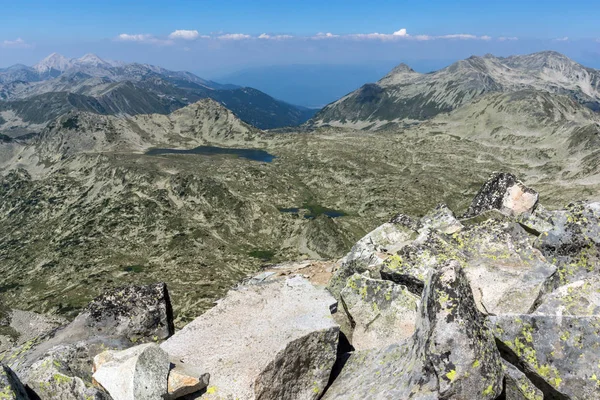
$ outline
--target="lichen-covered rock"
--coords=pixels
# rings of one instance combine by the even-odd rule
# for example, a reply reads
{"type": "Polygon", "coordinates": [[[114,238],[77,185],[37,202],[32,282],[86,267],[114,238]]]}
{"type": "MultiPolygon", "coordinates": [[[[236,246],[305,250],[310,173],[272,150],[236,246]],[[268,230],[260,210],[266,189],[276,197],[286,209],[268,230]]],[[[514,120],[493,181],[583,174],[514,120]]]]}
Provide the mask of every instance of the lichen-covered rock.
{"type": "Polygon", "coordinates": [[[543,392],[539,389],[527,378],[525,374],[508,362],[504,362],[505,370],[505,400],[544,400],[543,392]]]}
{"type": "Polygon", "coordinates": [[[27,394],[23,385],[15,373],[11,369],[4,365],[0,364],[0,399],[5,400],[29,400],[29,396],[27,394]]]}
{"type": "Polygon", "coordinates": [[[517,223],[489,220],[453,235],[457,249],[463,256],[465,269],[474,293],[475,298],[482,311],[493,314],[514,313],[529,313],[535,308],[536,302],[543,293],[551,278],[556,271],[556,266],[548,262],[542,254],[532,246],[532,237],[517,223]]]}
{"type": "Polygon", "coordinates": [[[390,280],[398,284],[404,285],[417,296],[421,296],[426,280],[429,275],[436,267],[440,260],[447,260],[455,257],[456,252],[452,244],[448,243],[447,239],[435,233],[423,230],[416,240],[400,249],[397,253],[386,258],[380,268],[380,274],[383,279],[390,280]]]}
{"type": "Polygon", "coordinates": [[[86,312],[78,318],[84,317],[89,328],[97,332],[115,336],[127,337],[135,341],[150,341],[163,340],[174,334],[173,316],[172,309],[166,284],[162,283],[140,286],[130,286],[112,290],[94,299],[89,305],[86,312]]]}
{"type": "Polygon", "coordinates": [[[558,272],[555,282],[555,287],[573,282],[591,275],[597,275],[600,270],[600,203],[576,203],[568,205],[565,209],[552,212],[550,219],[552,229],[547,230],[540,235],[537,245],[545,256],[554,263],[558,265],[558,272]]]}
{"type": "Polygon", "coordinates": [[[130,347],[137,342],[152,342],[167,338],[173,332],[173,322],[169,297],[165,285],[161,284],[138,286],[113,290],[93,301],[88,308],[66,326],[56,329],[34,338],[14,348],[2,355],[6,362],[21,378],[28,385],[43,390],[61,384],[48,392],[48,397],[58,390],[70,390],[74,393],[79,393],[80,389],[91,385],[91,361],[97,354],[109,349],[120,350],[130,347]],[[47,369],[54,361],[59,362],[62,369],[58,372],[47,369]],[[51,380],[55,373],[61,376],[58,383],[51,380]]]}
{"type": "Polygon", "coordinates": [[[331,310],[337,307],[335,299],[324,289],[316,288],[304,278],[298,276],[233,289],[213,308],[193,321],[161,345],[171,357],[196,370],[209,372],[211,382],[202,398],[211,399],[237,398],[244,399],[316,399],[320,397],[327,383],[336,358],[339,332],[339,326],[332,321],[331,310]]]}
{"type": "Polygon", "coordinates": [[[445,234],[453,234],[463,229],[463,226],[459,220],[455,216],[453,212],[444,204],[440,204],[433,210],[420,219],[421,229],[433,229],[445,234]]]}
{"type": "Polygon", "coordinates": [[[593,316],[600,316],[600,277],[590,277],[558,288],[544,297],[542,302],[539,307],[535,310],[534,314],[538,315],[593,316]]]}
{"type": "Polygon", "coordinates": [[[94,380],[109,393],[114,400],[164,399],[168,392],[167,382],[170,365],[168,354],[155,343],[147,343],[118,352],[108,351],[97,355],[94,359],[94,380]]]}
{"type": "Polygon", "coordinates": [[[570,399],[600,399],[600,366],[598,354],[600,354],[600,343],[597,338],[600,334],[600,317],[580,317],[537,315],[503,315],[490,317],[491,328],[497,338],[503,357],[514,365],[519,365],[527,377],[550,398],[570,399]]]}
{"type": "Polygon", "coordinates": [[[496,209],[506,215],[513,216],[531,212],[536,206],[538,199],[538,193],[532,189],[528,188],[516,178],[513,174],[507,173],[499,173],[494,175],[484,184],[476,195],[463,218],[469,218],[488,210],[496,209]]]}
{"type": "Polygon", "coordinates": [[[407,288],[389,281],[370,279],[359,274],[355,274],[347,280],[347,284],[340,294],[343,306],[354,326],[351,344],[357,350],[363,350],[373,348],[380,348],[403,340],[411,336],[414,332],[420,298],[411,293],[407,288]]]}
{"type": "Polygon", "coordinates": [[[380,268],[381,277],[406,286],[416,294],[420,294],[426,277],[438,263],[451,259],[458,260],[463,266],[471,284],[477,304],[481,311],[492,314],[511,313],[527,313],[533,311],[538,300],[549,285],[557,267],[549,262],[532,244],[536,238],[524,230],[518,223],[492,218],[467,226],[451,235],[445,235],[432,232],[422,232],[416,240],[405,246],[396,254],[388,257],[380,268]]]}
{"type": "MultiPolygon", "coordinates": [[[[337,298],[339,298],[340,291],[345,287],[347,279],[355,273],[362,273],[368,270],[372,270],[377,275],[380,268],[373,268],[382,264],[389,255],[393,254],[416,238],[417,234],[415,231],[399,223],[395,223],[389,222],[382,225],[366,235],[355,244],[347,255],[342,260],[342,264],[332,277],[328,285],[329,291],[337,298]]],[[[370,276],[374,278],[378,278],[378,276],[370,276]]]]}
{"type": "Polygon", "coordinates": [[[41,400],[108,400],[111,398],[107,394],[100,390],[91,386],[91,382],[86,382],[75,374],[70,365],[71,360],[62,349],[55,349],[47,354],[32,365],[27,372],[27,379],[23,381],[36,395],[41,400]]]}
{"type": "Polygon", "coordinates": [[[465,274],[458,262],[451,260],[441,265],[432,275],[423,293],[416,332],[410,339],[384,348],[359,351],[352,355],[335,381],[326,393],[323,399],[417,399],[421,400],[448,399],[476,399],[491,400],[499,396],[502,391],[503,369],[492,335],[485,325],[483,316],[477,309],[465,274]]]}

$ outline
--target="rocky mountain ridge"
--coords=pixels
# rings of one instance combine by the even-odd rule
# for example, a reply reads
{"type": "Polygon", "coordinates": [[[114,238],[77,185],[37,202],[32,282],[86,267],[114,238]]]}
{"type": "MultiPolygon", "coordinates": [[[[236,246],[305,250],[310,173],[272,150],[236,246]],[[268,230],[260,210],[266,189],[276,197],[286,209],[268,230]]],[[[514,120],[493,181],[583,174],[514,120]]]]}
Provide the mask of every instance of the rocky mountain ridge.
{"type": "Polygon", "coordinates": [[[417,73],[405,65],[400,65],[375,84],[368,84],[327,106],[316,115],[309,124],[315,126],[328,125],[361,129],[381,129],[386,127],[417,123],[456,109],[486,94],[499,92],[509,93],[527,90],[533,90],[569,96],[577,102],[594,111],[600,111],[600,72],[583,66],[556,52],[541,52],[528,55],[506,57],[506,58],[489,55],[481,57],[474,56],[457,62],[441,70],[426,74],[417,73]]]}
{"type": "Polygon", "coordinates": [[[45,124],[68,111],[79,110],[105,115],[132,115],[154,113],[166,114],[202,99],[211,98],[226,106],[246,122],[263,129],[297,125],[308,119],[313,114],[311,110],[281,102],[255,89],[222,84],[205,80],[185,71],[172,71],[152,65],[106,61],[91,53],[76,59],[69,59],[57,54],[53,54],[32,67],[18,65],[0,71],[0,131],[12,137],[39,131],[45,124]]]}
{"type": "Polygon", "coordinates": [[[142,398],[255,399],[387,399],[391,398],[436,399],[598,399],[598,318],[600,285],[597,278],[600,249],[600,204],[577,202],[552,212],[539,205],[539,195],[510,174],[496,173],[481,187],[465,216],[458,218],[443,204],[418,219],[400,213],[359,240],[337,266],[325,288],[288,269],[258,275],[230,291],[219,303],[181,330],[173,332],[169,295],[164,284],[120,288],[96,298],[70,325],[36,316],[32,340],[32,328],[19,324],[20,310],[2,314],[0,391],[11,399],[83,398],[125,400],[142,398]],[[239,335],[240,324],[249,334],[239,335]]]}

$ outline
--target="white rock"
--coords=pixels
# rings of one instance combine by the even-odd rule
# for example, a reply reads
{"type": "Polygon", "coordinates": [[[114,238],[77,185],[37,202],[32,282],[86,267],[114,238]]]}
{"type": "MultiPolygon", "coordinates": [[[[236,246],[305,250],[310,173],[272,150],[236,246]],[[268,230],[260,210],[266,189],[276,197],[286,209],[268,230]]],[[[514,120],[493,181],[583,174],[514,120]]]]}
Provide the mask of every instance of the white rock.
{"type": "Polygon", "coordinates": [[[160,346],[172,357],[195,370],[209,372],[210,384],[202,399],[299,399],[316,399],[320,397],[328,381],[336,356],[339,328],[333,321],[330,310],[336,306],[336,301],[326,290],[314,288],[305,278],[298,276],[257,285],[244,286],[232,291],[212,309],[196,319],[160,346]]]}
{"type": "Polygon", "coordinates": [[[97,355],[94,359],[94,370],[93,379],[111,395],[114,400],[161,400],[167,393],[167,381],[170,365],[167,353],[154,343],[140,345],[120,352],[108,351],[97,355]]]}

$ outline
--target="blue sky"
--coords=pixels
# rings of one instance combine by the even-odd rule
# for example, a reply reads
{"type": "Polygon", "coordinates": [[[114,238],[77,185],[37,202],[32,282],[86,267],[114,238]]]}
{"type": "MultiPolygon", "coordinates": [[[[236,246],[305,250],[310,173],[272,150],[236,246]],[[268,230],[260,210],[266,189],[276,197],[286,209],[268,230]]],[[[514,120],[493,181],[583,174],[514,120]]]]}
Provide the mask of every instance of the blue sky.
{"type": "Polygon", "coordinates": [[[600,68],[600,0],[582,0],[562,1],[552,0],[454,1],[444,0],[416,1],[293,0],[150,1],[0,0],[0,67],[16,63],[32,64],[51,52],[58,52],[72,58],[91,52],[106,58],[152,63],[175,69],[184,69],[214,78],[248,67],[294,64],[365,64],[390,65],[404,61],[424,70],[472,55],[489,53],[504,55],[550,49],[561,51],[579,61],[600,68]]]}

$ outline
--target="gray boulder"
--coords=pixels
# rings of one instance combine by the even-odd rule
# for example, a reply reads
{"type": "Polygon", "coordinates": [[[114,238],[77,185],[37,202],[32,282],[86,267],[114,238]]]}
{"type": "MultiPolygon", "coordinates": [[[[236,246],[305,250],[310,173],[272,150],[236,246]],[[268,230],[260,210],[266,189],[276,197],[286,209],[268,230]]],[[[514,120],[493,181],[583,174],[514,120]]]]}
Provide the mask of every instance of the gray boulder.
{"type": "Polygon", "coordinates": [[[173,314],[167,287],[163,282],[151,285],[124,287],[110,291],[97,298],[90,303],[86,311],[76,319],[85,320],[86,326],[98,334],[125,337],[133,342],[165,340],[174,333],[173,314]]]}
{"type": "Polygon", "coordinates": [[[527,378],[525,374],[509,363],[505,362],[504,364],[505,368],[505,396],[506,400],[543,400],[544,398],[543,392],[539,389],[527,378]]]}
{"type": "Polygon", "coordinates": [[[136,346],[119,352],[111,351],[104,352],[94,357],[94,380],[109,393],[114,400],[158,400],[167,397],[168,389],[167,383],[170,366],[168,354],[156,344],[149,343],[136,346]]]}
{"type": "Polygon", "coordinates": [[[582,317],[535,315],[503,315],[490,317],[491,328],[497,338],[503,357],[524,372],[528,379],[544,392],[545,397],[563,399],[600,399],[600,366],[598,360],[600,345],[597,338],[600,333],[600,317],[582,317]]]}
{"type": "Polygon", "coordinates": [[[85,381],[76,374],[77,364],[75,357],[74,350],[68,346],[54,348],[43,357],[36,361],[28,370],[24,382],[35,394],[36,398],[43,400],[108,400],[111,398],[107,394],[98,389],[92,387],[90,381],[85,381]]]}
{"type": "Polygon", "coordinates": [[[465,269],[474,293],[475,298],[481,310],[491,314],[518,313],[528,313],[534,310],[538,299],[543,295],[553,276],[556,271],[556,266],[548,262],[542,254],[532,246],[532,237],[518,223],[489,220],[454,235],[458,251],[462,252],[466,264],[465,269]]]}
{"type": "Polygon", "coordinates": [[[568,205],[565,209],[552,212],[549,218],[552,228],[544,231],[539,237],[537,246],[548,259],[558,265],[558,273],[555,280],[554,285],[556,287],[580,280],[589,276],[597,275],[600,270],[600,203],[575,203],[568,205]]]}
{"type": "Polygon", "coordinates": [[[325,290],[314,287],[304,278],[298,276],[238,288],[229,292],[216,306],[189,324],[165,342],[161,346],[172,358],[197,371],[210,373],[210,384],[202,398],[213,399],[233,398],[248,399],[316,399],[320,397],[327,383],[336,358],[339,328],[333,321],[331,313],[337,306],[335,299],[325,290]]]}
{"type": "Polygon", "coordinates": [[[478,399],[489,400],[497,398],[502,391],[503,369],[492,335],[485,325],[483,316],[477,309],[466,275],[457,261],[451,260],[446,262],[433,272],[424,290],[415,334],[405,341],[382,348],[356,352],[350,358],[323,398],[327,400],[336,399],[459,399],[478,399]]]}
{"type": "Polygon", "coordinates": [[[539,299],[550,285],[557,268],[546,259],[532,244],[536,238],[523,229],[518,223],[493,219],[487,219],[482,222],[468,226],[450,235],[441,235],[434,232],[423,232],[412,244],[405,246],[396,254],[387,258],[381,266],[380,275],[384,278],[406,286],[416,294],[421,292],[425,279],[438,263],[451,259],[459,260],[463,266],[473,290],[478,307],[482,312],[491,314],[514,313],[527,313],[534,310],[539,299]]]}
{"type": "Polygon", "coordinates": [[[173,333],[173,320],[168,292],[165,283],[144,286],[135,286],[113,290],[95,299],[82,313],[66,326],[43,333],[7,351],[3,356],[9,365],[29,387],[36,391],[41,398],[52,398],[53,393],[61,392],[65,398],[79,398],[84,395],[93,398],[102,398],[103,394],[97,390],[87,393],[91,383],[92,359],[98,354],[108,349],[121,350],[140,342],[151,342],[163,340],[173,333]],[[54,364],[54,360],[61,365],[60,369],[54,364]],[[62,378],[54,380],[55,375],[62,378]]]}
{"type": "Polygon", "coordinates": [[[339,299],[340,291],[345,287],[347,279],[355,273],[363,273],[367,271],[372,271],[371,277],[378,278],[379,265],[390,255],[395,253],[405,245],[411,242],[418,235],[415,231],[399,223],[394,223],[390,222],[380,226],[365,236],[354,245],[351,250],[342,260],[342,264],[332,277],[327,287],[335,297],[339,299]]]}
{"type": "Polygon", "coordinates": [[[590,277],[558,288],[544,297],[543,301],[535,311],[534,314],[538,315],[575,316],[600,316],[600,277],[590,277]]]}
{"type": "Polygon", "coordinates": [[[537,204],[538,198],[538,193],[532,189],[527,187],[517,179],[515,175],[508,173],[499,173],[492,176],[480,189],[473,200],[468,210],[462,218],[468,218],[476,216],[486,211],[495,209],[508,216],[516,216],[524,213],[528,213],[532,212],[537,204]]]}
{"type": "Polygon", "coordinates": [[[411,336],[414,332],[420,298],[411,293],[407,288],[389,281],[371,279],[355,273],[347,280],[347,284],[341,293],[342,304],[350,320],[354,326],[351,343],[356,350],[363,350],[373,348],[380,348],[403,340],[411,336]]]}
{"type": "Polygon", "coordinates": [[[438,231],[445,234],[453,234],[463,229],[464,227],[451,210],[445,204],[441,204],[423,217],[420,221],[421,226],[420,229],[430,229],[438,231]]]}
{"type": "Polygon", "coordinates": [[[4,365],[0,364],[0,399],[5,400],[29,400],[29,396],[27,394],[23,385],[15,373],[11,369],[4,365]]]}

